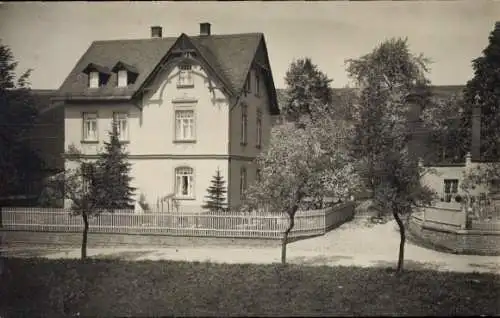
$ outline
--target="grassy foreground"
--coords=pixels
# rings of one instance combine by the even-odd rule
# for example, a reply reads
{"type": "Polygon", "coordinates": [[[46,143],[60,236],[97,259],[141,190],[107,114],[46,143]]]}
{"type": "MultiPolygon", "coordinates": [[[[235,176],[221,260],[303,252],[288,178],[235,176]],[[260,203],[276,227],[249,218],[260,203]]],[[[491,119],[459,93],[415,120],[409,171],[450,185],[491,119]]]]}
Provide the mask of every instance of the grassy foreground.
{"type": "Polygon", "coordinates": [[[89,260],[82,262],[74,260],[19,259],[4,259],[7,271],[2,274],[0,286],[0,317],[70,316],[78,313],[82,316],[174,316],[187,315],[206,316],[291,315],[295,316],[340,315],[358,316],[363,315],[492,315],[499,314],[500,277],[492,274],[466,274],[425,271],[406,272],[402,277],[393,276],[387,269],[344,267],[309,267],[269,265],[239,265],[159,261],[129,262],[113,260],[89,260]]]}

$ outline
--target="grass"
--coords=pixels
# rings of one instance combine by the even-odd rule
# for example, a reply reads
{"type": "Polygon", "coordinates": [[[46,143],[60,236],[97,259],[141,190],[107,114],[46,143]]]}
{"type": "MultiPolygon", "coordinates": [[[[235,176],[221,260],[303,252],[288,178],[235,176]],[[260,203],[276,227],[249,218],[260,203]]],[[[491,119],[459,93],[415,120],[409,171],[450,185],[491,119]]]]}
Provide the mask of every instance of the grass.
{"type": "Polygon", "coordinates": [[[498,299],[500,290],[499,277],[492,274],[466,274],[423,271],[408,272],[401,276],[394,276],[390,270],[378,268],[281,266],[277,265],[238,265],[160,261],[128,262],[124,261],[91,259],[84,262],[74,260],[19,259],[5,259],[6,270],[1,278],[0,291],[0,317],[41,316],[70,316],[78,313],[82,316],[254,316],[307,316],[330,315],[360,316],[371,315],[494,315],[500,313],[498,299]]]}

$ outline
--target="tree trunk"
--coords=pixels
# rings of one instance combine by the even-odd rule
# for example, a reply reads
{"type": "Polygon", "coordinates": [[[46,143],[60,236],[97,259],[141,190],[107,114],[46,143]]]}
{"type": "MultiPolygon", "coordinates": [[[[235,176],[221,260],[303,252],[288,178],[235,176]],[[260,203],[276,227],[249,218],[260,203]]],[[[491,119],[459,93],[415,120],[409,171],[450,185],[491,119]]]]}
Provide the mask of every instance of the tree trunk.
{"type": "Polygon", "coordinates": [[[287,229],[284,233],[282,241],[281,262],[283,265],[286,264],[286,251],[288,240],[288,236],[291,230],[293,229],[294,225],[294,220],[295,214],[298,209],[298,205],[295,205],[288,214],[290,220],[289,225],[287,229]]]}
{"type": "Polygon", "coordinates": [[[404,224],[400,217],[398,213],[399,212],[394,210],[393,215],[399,227],[400,237],[400,244],[399,249],[398,262],[396,271],[397,273],[401,273],[403,272],[404,262],[404,253],[406,237],[405,228],[404,224]]]}
{"type": "Polygon", "coordinates": [[[82,260],[86,259],[87,255],[87,247],[88,231],[89,227],[88,216],[86,212],[84,212],[83,211],[82,216],[84,222],[84,226],[82,242],[81,251],[81,258],[82,260]]]}

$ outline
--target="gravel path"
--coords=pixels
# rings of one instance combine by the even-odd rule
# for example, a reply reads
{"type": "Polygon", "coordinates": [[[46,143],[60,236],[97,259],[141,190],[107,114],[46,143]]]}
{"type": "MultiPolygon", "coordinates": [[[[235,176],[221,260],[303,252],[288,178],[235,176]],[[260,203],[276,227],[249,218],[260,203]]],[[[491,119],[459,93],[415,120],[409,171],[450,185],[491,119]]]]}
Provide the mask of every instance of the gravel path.
{"type": "MultiPolygon", "coordinates": [[[[395,229],[393,222],[379,225],[367,226],[361,224],[361,219],[343,225],[323,236],[300,241],[289,244],[287,251],[287,258],[289,263],[310,265],[347,266],[351,265],[365,267],[372,266],[395,267],[399,245],[399,234],[395,229]]],[[[150,260],[207,261],[223,263],[255,263],[264,264],[280,262],[280,249],[273,247],[244,247],[217,246],[213,247],[145,248],[141,249],[111,248],[88,249],[88,255],[92,257],[105,258],[116,258],[132,260],[150,260]]],[[[406,245],[405,264],[406,269],[433,269],[441,271],[476,272],[491,272],[500,274],[500,256],[472,256],[448,254],[426,249],[409,243],[406,245]]],[[[45,253],[44,257],[51,258],[78,258],[80,254],[80,249],[68,249],[63,251],[45,253]]]]}

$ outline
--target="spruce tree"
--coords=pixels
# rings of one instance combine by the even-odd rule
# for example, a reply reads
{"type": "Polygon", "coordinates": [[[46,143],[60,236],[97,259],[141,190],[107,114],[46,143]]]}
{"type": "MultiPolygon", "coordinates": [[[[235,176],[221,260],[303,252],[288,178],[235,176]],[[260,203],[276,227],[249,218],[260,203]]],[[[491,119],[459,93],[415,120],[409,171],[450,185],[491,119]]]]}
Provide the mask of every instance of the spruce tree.
{"type": "Polygon", "coordinates": [[[110,139],[105,144],[105,150],[99,156],[97,162],[97,166],[99,185],[103,190],[102,207],[108,210],[112,211],[116,209],[125,209],[133,207],[133,193],[136,189],[131,187],[130,183],[132,179],[130,176],[131,165],[127,159],[127,155],[124,151],[120,142],[117,124],[113,120],[112,129],[109,134],[110,139]]]}
{"type": "Polygon", "coordinates": [[[206,198],[206,202],[203,206],[203,208],[208,209],[214,212],[224,211],[226,206],[225,195],[227,191],[225,185],[225,181],[223,177],[220,172],[220,169],[217,169],[216,173],[211,181],[211,186],[207,189],[208,195],[204,197],[206,198]]]}
{"type": "Polygon", "coordinates": [[[464,112],[462,118],[462,128],[464,132],[463,141],[470,146],[471,124],[472,109],[476,103],[481,107],[481,151],[482,159],[499,161],[500,153],[500,143],[499,139],[500,135],[500,21],[495,24],[494,30],[489,34],[489,45],[482,51],[483,55],[473,60],[472,64],[474,71],[474,77],[467,84],[464,90],[464,112]]]}

